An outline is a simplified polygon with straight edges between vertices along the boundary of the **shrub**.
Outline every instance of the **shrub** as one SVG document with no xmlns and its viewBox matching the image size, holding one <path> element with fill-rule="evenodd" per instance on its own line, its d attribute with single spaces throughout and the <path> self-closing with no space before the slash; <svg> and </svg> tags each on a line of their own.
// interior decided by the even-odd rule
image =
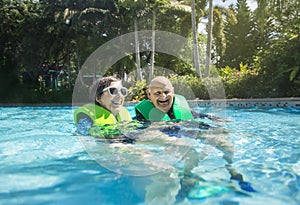
<svg viewBox="0 0 300 205">
<path fill-rule="evenodd" d="M 142 80 L 144 81 L 138 81 L 128 89 L 128 97 L 127 95 L 126 100 L 133 101 L 141 101 L 141 100 L 146 98 L 147 97 L 146 93 L 147 85 L 146 80 Z"/>
</svg>

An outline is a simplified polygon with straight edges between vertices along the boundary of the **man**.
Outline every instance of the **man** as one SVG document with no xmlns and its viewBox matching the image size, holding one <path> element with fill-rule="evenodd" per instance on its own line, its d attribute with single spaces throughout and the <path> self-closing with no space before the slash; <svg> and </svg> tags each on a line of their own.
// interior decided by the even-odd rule
<svg viewBox="0 0 300 205">
<path fill-rule="evenodd" d="M 185 120 L 189 120 L 193 119 L 192 113 L 188 103 L 184 97 L 180 95 L 174 94 L 174 89 L 170 81 L 166 77 L 160 76 L 155 78 L 150 82 L 149 87 L 147 91 L 147 95 L 148 99 L 145 99 L 136 105 L 135 104 L 136 119 L 140 121 L 159 121 L 176 119 Z"/>
<path fill-rule="evenodd" d="M 162 76 L 158 76 L 150 82 L 149 87 L 147 91 L 147 95 L 148 99 L 145 99 L 136 105 L 135 104 L 136 119 L 140 121 L 159 121 L 179 119 L 180 120 L 190 120 L 196 118 L 202 118 L 206 117 L 211 120 L 216 121 L 224 122 L 228 122 L 229 120 L 224 119 L 205 114 L 199 114 L 193 111 L 190 107 L 184 96 L 179 95 L 174 93 L 174 89 L 171 83 L 167 78 Z M 206 128 L 210 126 L 201 123 L 201 126 Z"/>
<path fill-rule="evenodd" d="M 174 89 L 170 81 L 166 78 L 162 76 L 158 76 L 151 81 L 148 87 L 147 94 L 148 99 L 145 99 L 135 105 L 136 119 L 140 121 L 157 121 L 180 120 L 185 121 L 194 119 L 194 117 L 207 117 L 212 120 L 223 120 L 219 118 L 213 118 L 210 116 L 204 114 L 195 116 L 188 103 L 184 97 L 174 93 Z M 226 139 L 223 135 L 203 135 L 199 132 L 192 136 L 186 136 L 203 140 L 204 142 L 215 146 L 223 152 L 223 158 L 227 161 L 228 165 L 227 168 L 231 175 L 231 179 L 234 179 L 240 182 L 241 188 L 248 191 L 254 191 L 249 183 L 243 181 L 243 177 L 231 167 L 232 159 L 234 148 L 231 142 Z M 186 192 L 184 185 L 189 184 L 192 169 L 197 166 L 200 161 L 198 152 L 194 149 L 191 146 L 189 150 L 186 154 L 184 176 L 182 176 L 181 182 L 182 186 L 181 191 Z M 168 131 L 168 127 L 167 129 L 159 129 L 163 132 Z M 202 129 L 204 124 L 199 124 Z M 208 124 L 205 128 L 211 128 Z M 168 135 L 172 137 L 177 135 Z M 189 126 L 193 126 L 193 122 L 192 124 Z M 178 132 L 182 132 L 179 129 Z"/>
</svg>

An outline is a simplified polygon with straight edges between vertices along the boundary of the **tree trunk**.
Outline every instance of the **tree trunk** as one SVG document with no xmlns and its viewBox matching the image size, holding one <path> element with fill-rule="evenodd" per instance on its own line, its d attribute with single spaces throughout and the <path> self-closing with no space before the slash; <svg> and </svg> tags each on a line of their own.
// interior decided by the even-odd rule
<svg viewBox="0 0 300 205">
<path fill-rule="evenodd" d="M 142 76 L 141 70 L 140 55 L 139 46 L 138 31 L 137 24 L 137 20 L 135 17 L 134 21 L 135 37 L 135 44 L 136 60 L 137 76 L 137 80 L 142 81 L 143 77 Z"/>
<path fill-rule="evenodd" d="M 199 77 L 201 77 L 200 64 L 199 59 L 198 42 L 198 35 L 197 26 L 196 15 L 195 4 L 195 0 L 191 0 L 191 14 L 192 26 L 193 44 L 193 56 L 194 66 L 196 70 L 198 78 Z"/>
<path fill-rule="evenodd" d="M 211 58 L 212 40 L 212 36 L 213 18 L 213 0 L 209 0 L 209 10 L 208 27 L 207 47 L 206 52 L 206 64 L 205 68 L 204 77 L 208 77 L 210 74 L 210 68 Z"/>
<path fill-rule="evenodd" d="M 152 80 L 153 76 L 154 69 L 155 57 L 155 32 L 156 18 L 156 14 L 154 10 L 153 15 L 152 30 L 152 39 L 151 46 L 152 44 L 151 59 L 151 64 L 149 74 L 148 82 L 150 82 Z"/>
</svg>

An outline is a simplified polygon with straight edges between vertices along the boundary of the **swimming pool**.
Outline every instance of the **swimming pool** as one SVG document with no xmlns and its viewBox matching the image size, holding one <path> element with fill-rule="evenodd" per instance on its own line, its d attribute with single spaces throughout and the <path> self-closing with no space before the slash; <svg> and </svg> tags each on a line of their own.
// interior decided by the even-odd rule
<svg viewBox="0 0 300 205">
<path fill-rule="evenodd" d="M 148 176 L 135 176 L 118 174 L 103 167 L 89 155 L 80 136 L 76 135 L 72 115 L 72 107 L 0 107 L 0 200 L 0 204 L 144 204 L 147 186 L 151 181 Z M 203 199 L 190 199 L 184 203 L 200 204 L 300 204 L 300 110 L 289 108 L 265 108 L 252 107 L 248 108 L 226 108 L 226 117 L 232 121 L 222 125 L 227 131 L 226 135 L 231 139 L 236 148 L 233 165 L 258 192 L 252 193 L 225 192 Z M 234 182 L 230 181 L 220 152 L 212 148 L 208 157 L 204 158 L 194 170 L 194 173 L 198 174 L 211 186 L 228 185 L 237 187 Z M 209 107 L 198 107 L 197 110 L 206 113 L 211 111 Z M 213 113 L 218 116 L 218 107 Z M 199 149 L 206 148 L 199 144 Z M 133 113 L 132 107 L 129 107 L 131 113 Z M 214 123 L 204 120 L 209 123 Z"/>
</svg>

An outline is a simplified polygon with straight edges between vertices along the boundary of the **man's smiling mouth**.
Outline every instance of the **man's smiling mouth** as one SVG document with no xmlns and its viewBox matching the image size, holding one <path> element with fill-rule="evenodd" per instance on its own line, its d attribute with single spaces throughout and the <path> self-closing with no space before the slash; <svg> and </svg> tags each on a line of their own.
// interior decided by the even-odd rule
<svg viewBox="0 0 300 205">
<path fill-rule="evenodd" d="M 167 104 L 169 101 L 170 100 L 157 100 L 159 104 Z"/>
</svg>

